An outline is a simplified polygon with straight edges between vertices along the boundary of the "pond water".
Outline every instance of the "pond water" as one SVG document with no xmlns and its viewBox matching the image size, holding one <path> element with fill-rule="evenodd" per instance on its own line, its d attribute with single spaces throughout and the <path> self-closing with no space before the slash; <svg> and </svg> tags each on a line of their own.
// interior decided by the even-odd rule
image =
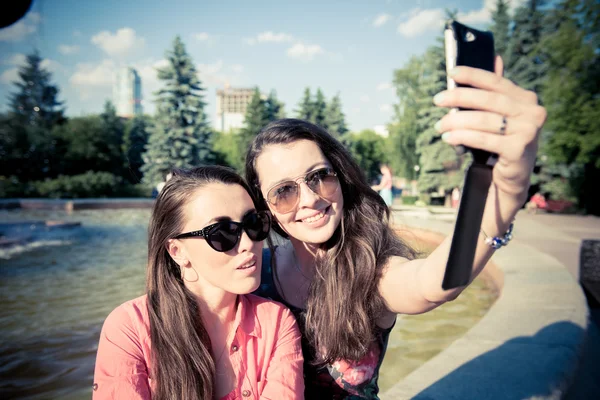
<svg viewBox="0 0 600 400">
<path fill-rule="evenodd" d="M 146 248 L 146 231 L 150 210 L 94 210 L 73 212 L 24 210 L 12 211 L 0 211 L 0 222 L 44 220 L 51 219 L 82 222 L 81 226 L 52 232 L 49 236 L 38 241 L 11 249 L 0 249 L 0 374 L 0 399 L 90 399 L 95 357 L 102 323 L 111 310 L 123 302 L 143 294 L 145 278 Z M 418 316 L 404 316 L 399 319 L 391 335 L 386 360 L 382 368 L 380 381 L 382 392 L 461 336 L 482 317 L 495 299 L 494 294 L 478 279 L 459 299 L 427 314 Z"/>
</svg>

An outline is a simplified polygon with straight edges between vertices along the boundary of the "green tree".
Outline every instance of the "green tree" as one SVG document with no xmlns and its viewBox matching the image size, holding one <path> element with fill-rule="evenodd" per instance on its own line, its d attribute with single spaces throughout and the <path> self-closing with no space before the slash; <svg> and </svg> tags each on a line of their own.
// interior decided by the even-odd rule
<svg viewBox="0 0 600 400">
<path fill-rule="evenodd" d="M 345 135 L 348 131 L 347 124 L 346 126 L 345 116 L 342 110 L 341 100 L 339 94 L 336 94 L 328 105 L 327 107 L 325 124 L 330 134 L 339 140 L 345 141 Z"/>
<path fill-rule="evenodd" d="M 100 171 L 113 172 L 115 167 L 115 160 L 122 160 L 120 156 L 121 152 L 120 143 L 110 136 L 110 132 L 106 130 L 102 117 L 98 115 L 71 118 L 67 123 L 54 128 L 52 135 L 57 144 L 57 152 L 61 154 L 60 175 L 73 175 L 82 174 L 88 171 Z"/>
<path fill-rule="evenodd" d="M 453 148 L 440 140 L 440 136 L 434 127 L 435 123 L 443 117 L 448 110 L 433 105 L 431 98 L 446 88 L 446 76 L 444 51 L 441 45 L 429 47 L 424 56 L 420 82 L 418 104 L 417 126 L 420 133 L 416 143 L 416 148 L 419 159 L 420 170 L 418 180 L 419 191 L 429 193 L 441 190 L 448 192 L 461 183 L 462 175 L 457 172 L 461 165 L 461 159 Z"/>
<path fill-rule="evenodd" d="M 2 164 L 6 164 L 7 168 L 2 171 L 8 171 L 22 181 L 27 181 L 55 176 L 58 172 L 60 159 L 50 132 L 54 125 L 62 124 L 65 120 L 63 113 L 62 103 L 58 100 L 59 88 L 51 83 L 51 73 L 43 67 L 42 59 L 37 50 L 26 57 L 25 65 L 20 68 L 18 73 L 19 77 L 15 83 L 16 91 L 9 96 L 10 111 L 4 116 L 1 128 L 0 149 L 2 156 Z"/>
<path fill-rule="evenodd" d="M 421 83 L 424 60 L 423 56 L 413 56 L 405 67 L 395 70 L 393 82 L 399 102 L 395 107 L 394 121 L 388 126 L 389 136 L 388 156 L 392 170 L 397 174 L 411 180 L 418 177 L 414 167 L 419 165 L 419 156 L 416 150 L 416 143 L 419 132 L 418 120 L 419 110 L 422 104 L 419 100 L 427 97 L 422 92 Z"/>
<path fill-rule="evenodd" d="M 541 9 L 545 2 L 544 0 L 528 0 L 525 4 L 516 9 L 514 16 L 514 22 L 512 31 L 510 34 L 510 40 L 508 48 L 508 55 L 505 66 L 506 76 L 523 88 L 534 91 L 539 94 L 544 77 L 547 69 L 543 62 L 543 58 L 540 52 L 539 44 L 546 31 L 544 28 L 544 14 Z"/>
<path fill-rule="evenodd" d="M 215 132 L 214 137 L 213 148 L 216 158 L 215 163 L 219 165 L 223 165 L 231 167 L 240 173 L 242 173 L 244 168 L 245 154 L 240 143 L 241 135 L 239 131 L 232 131 L 228 132 Z"/>
<path fill-rule="evenodd" d="M 314 109 L 314 105 L 309 86 L 304 91 L 303 97 L 300 102 L 298 106 L 299 107 L 296 112 L 298 120 L 299 119 L 313 122 L 315 113 Z"/>
<path fill-rule="evenodd" d="M 259 89 L 255 88 L 253 95 L 249 104 L 248 105 L 244 121 L 244 126 L 240 132 L 239 144 L 240 148 L 239 154 L 244 158 L 247 149 L 251 142 L 261 129 L 270 122 L 269 117 L 274 117 L 267 107 L 267 103 L 261 96 Z"/>
<path fill-rule="evenodd" d="M 494 35 L 495 48 L 496 54 L 501 56 L 504 61 L 507 54 L 507 46 L 509 42 L 509 35 L 510 17 L 508 12 L 509 8 L 509 2 L 505 0 L 496 0 L 495 8 L 492 12 L 492 25 L 490 29 Z"/>
<path fill-rule="evenodd" d="M 600 176 L 600 57 L 598 24 L 600 13 L 597 3 L 588 1 L 562 0 L 550 14 L 547 20 L 548 26 L 552 33 L 544 37 L 542 44 L 545 61 L 548 66 L 548 75 L 542 90 L 542 99 L 548 111 L 542 153 L 548 157 L 550 163 L 564 165 L 569 172 L 569 183 L 571 192 L 578 195 L 579 205 L 589 213 L 600 215 L 600 200 L 597 189 Z M 565 174 L 559 174 L 556 178 L 565 182 Z"/>
<path fill-rule="evenodd" d="M 122 176 L 123 172 L 124 162 L 123 143 L 125 127 L 123 122 L 120 117 L 116 114 L 116 110 L 112 102 L 108 100 L 105 103 L 103 113 L 100 114 L 100 118 L 102 122 L 103 136 L 107 150 L 111 152 L 109 154 L 111 167 L 108 171 L 118 176 Z"/>
<path fill-rule="evenodd" d="M 42 58 L 36 49 L 32 54 L 27 55 L 25 65 L 20 68 L 18 74 L 20 79 L 15 84 L 17 91 L 10 96 L 10 109 L 21 121 L 30 125 L 42 126 L 48 129 L 64 120 L 62 102 L 58 101 L 59 88 L 51 83 L 51 73 L 46 69 L 42 67 Z"/>
<path fill-rule="evenodd" d="M 351 153 L 362 169 L 370 182 L 375 182 L 376 178 L 380 175 L 380 164 L 387 162 L 385 146 L 385 139 L 372 130 L 364 130 L 360 132 L 348 135 L 348 146 Z"/>
<path fill-rule="evenodd" d="M 309 121 L 327 130 L 329 128 L 326 123 L 327 113 L 327 105 L 325 97 L 321 89 L 318 87 L 313 106 L 313 112 L 312 119 Z"/>
<path fill-rule="evenodd" d="M 265 102 L 266 111 L 267 115 L 267 121 L 273 121 L 278 119 L 285 118 L 284 105 L 282 102 L 277 99 L 276 91 L 272 90 L 269 95 Z"/>
<path fill-rule="evenodd" d="M 169 170 L 174 167 L 186 168 L 214 162 L 211 137 L 212 131 L 209 127 L 204 109 L 203 90 L 191 57 L 190 58 L 181 39 L 178 35 L 173 42 L 173 48 L 166 53 L 168 64 L 165 68 L 158 68 L 158 78 L 165 86 L 156 93 L 157 112 L 154 125 L 151 129 L 147 147 L 143 156 L 144 162 L 142 169 L 145 181 L 152 184 L 162 181 Z"/>
<path fill-rule="evenodd" d="M 126 125 L 122 151 L 125 158 L 125 166 L 128 172 L 124 176 L 132 183 L 139 183 L 142 177 L 141 168 L 143 165 L 142 155 L 148 142 L 149 130 L 151 124 L 150 117 L 143 115 L 136 115 L 133 119 L 129 120 Z"/>
</svg>

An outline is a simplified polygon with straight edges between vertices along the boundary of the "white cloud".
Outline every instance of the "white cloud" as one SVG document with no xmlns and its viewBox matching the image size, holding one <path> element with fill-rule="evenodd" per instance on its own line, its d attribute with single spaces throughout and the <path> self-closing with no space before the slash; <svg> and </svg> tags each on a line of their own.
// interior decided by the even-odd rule
<svg viewBox="0 0 600 400">
<path fill-rule="evenodd" d="M 14 54 L 7 60 L 3 63 L 6 64 L 10 65 L 19 66 L 24 65 L 26 61 L 26 57 L 25 54 L 17 53 L 15 54 Z"/>
<path fill-rule="evenodd" d="M 4 84 L 9 84 L 14 82 L 18 80 L 19 78 L 18 72 L 18 68 L 11 68 L 9 69 L 4 71 L 0 76 L 0 82 Z"/>
<path fill-rule="evenodd" d="M 75 45 L 59 45 L 58 48 L 58 50 L 61 54 L 68 55 L 77 53 L 79 50 L 79 46 Z"/>
<path fill-rule="evenodd" d="M 222 86 L 228 84 L 236 84 L 234 83 L 240 79 L 240 75 L 243 71 L 243 67 L 239 64 L 231 65 L 225 65 L 222 60 L 217 60 L 215 63 L 199 64 L 197 66 L 198 76 L 204 86 Z"/>
<path fill-rule="evenodd" d="M 43 59 L 40 64 L 40 67 L 47 70 L 52 73 L 56 73 L 62 70 L 62 65 L 56 61 L 48 59 Z"/>
<path fill-rule="evenodd" d="M 388 113 L 392 111 L 392 106 L 389 104 L 384 104 L 380 106 L 380 111 L 383 113 Z"/>
<path fill-rule="evenodd" d="M 27 19 L 33 23 L 38 25 L 41 20 L 41 15 L 37 12 L 29 12 L 31 13 L 27 14 L 26 19 Z"/>
<path fill-rule="evenodd" d="M 271 31 L 264 31 L 266 32 L 259 33 L 256 37 L 246 38 L 243 39 L 244 43 L 250 45 L 254 45 L 258 43 L 281 43 L 290 42 L 293 40 L 293 36 L 282 32 L 278 33 L 275 33 Z"/>
<path fill-rule="evenodd" d="M 363 95 L 360 97 L 360 101 L 362 102 L 366 102 L 364 103 L 370 102 L 370 97 L 367 95 Z"/>
<path fill-rule="evenodd" d="M 238 73 L 242 73 L 244 71 L 244 67 L 242 65 L 238 64 L 233 64 L 235 65 L 231 65 L 230 68 L 233 72 Z"/>
<path fill-rule="evenodd" d="M 206 32 L 202 32 L 194 34 L 193 33 L 193 38 L 199 41 L 206 41 L 210 40 L 211 36 Z"/>
<path fill-rule="evenodd" d="M 18 53 L 13 55 L 9 58 L 2 64 L 14 66 L 6 70 L 0 75 L 0 82 L 7 84 L 11 83 L 19 79 L 18 71 L 20 67 L 26 64 L 26 55 Z M 52 73 L 63 71 L 63 66 L 56 61 L 48 59 L 43 59 L 40 63 L 40 67 Z"/>
<path fill-rule="evenodd" d="M 102 31 L 92 37 L 91 42 L 99 47 L 110 56 L 118 56 L 127 54 L 144 47 L 146 41 L 142 38 L 137 36 L 135 30 L 126 27 L 118 30 L 113 34 L 108 31 Z"/>
<path fill-rule="evenodd" d="M 444 17 L 445 13 L 442 9 L 429 9 L 425 10 L 415 9 L 411 11 L 411 15 L 409 19 L 398 26 L 398 32 L 404 36 L 409 37 L 414 37 L 421 33 L 431 30 L 438 29 L 442 26 L 445 19 Z"/>
<path fill-rule="evenodd" d="M 478 10 L 474 10 L 466 13 L 458 13 L 457 19 L 462 23 L 473 25 L 474 24 L 478 24 L 485 23 L 491 21 L 491 9 L 483 8 Z"/>
<path fill-rule="evenodd" d="M 391 15 L 384 13 L 382 13 L 375 18 L 373 22 L 373 26 L 378 27 L 380 27 L 387 23 L 391 18 Z"/>
<path fill-rule="evenodd" d="M 273 42 L 278 43 L 285 42 L 289 42 L 293 40 L 293 38 L 291 35 L 284 33 L 274 33 L 270 31 L 265 31 L 267 32 L 260 33 L 257 38 L 258 43 L 259 42 Z"/>
<path fill-rule="evenodd" d="M 19 41 L 23 39 L 29 35 L 36 32 L 39 24 L 41 20 L 40 14 L 36 12 L 31 12 L 24 17 L 24 18 L 10 26 L 0 30 L 0 41 L 4 41 L 11 42 Z"/>
<path fill-rule="evenodd" d="M 291 47 L 287 49 L 287 55 L 291 58 L 297 59 L 304 62 L 308 62 L 313 60 L 315 56 L 326 53 L 325 51 L 321 46 L 317 45 L 307 45 L 299 42 L 295 44 Z"/>
<path fill-rule="evenodd" d="M 389 136 L 389 132 L 386 126 L 384 125 L 377 125 L 373 127 L 373 131 L 379 135 L 383 137 L 387 137 Z"/>
<path fill-rule="evenodd" d="M 76 72 L 70 77 L 70 83 L 77 86 L 89 86 L 93 87 L 102 86 L 110 86 L 113 81 L 113 76 L 116 66 L 113 60 L 105 59 L 100 64 L 86 63 L 80 63 L 75 66 Z"/>
<path fill-rule="evenodd" d="M 391 89 L 392 86 L 391 83 L 387 82 L 383 82 L 377 85 L 377 89 L 378 91 L 382 91 L 386 90 Z"/>
<path fill-rule="evenodd" d="M 470 11 L 466 13 L 459 13 L 457 18 L 461 22 L 467 24 L 483 24 L 491 22 L 491 17 L 492 13 L 495 9 L 497 0 L 484 0 L 481 9 L 475 10 Z M 509 14 L 513 15 L 512 14 L 516 8 L 524 4 L 527 0 L 512 0 L 509 4 Z"/>
</svg>

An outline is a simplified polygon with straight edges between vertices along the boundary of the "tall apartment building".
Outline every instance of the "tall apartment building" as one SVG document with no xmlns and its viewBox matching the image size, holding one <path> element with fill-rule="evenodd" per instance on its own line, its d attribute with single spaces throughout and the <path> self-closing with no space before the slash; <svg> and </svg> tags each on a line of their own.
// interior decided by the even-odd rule
<svg viewBox="0 0 600 400">
<path fill-rule="evenodd" d="M 247 107 L 250 102 L 254 92 L 253 88 L 231 88 L 226 85 L 225 89 L 217 89 L 216 106 L 215 129 L 224 132 L 228 132 L 233 129 L 238 129 L 244 127 L 244 118 L 246 113 Z"/>
<path fill-rule="evenodd" d="M 142 103 L 141 80 L 136 70 L 130 67 L 124 67 L 118 69 L 115 74 L 113 89 L 113 99 L 117 114 L 122 117 L 129 118 L 142 114 Z"/>
</svg>

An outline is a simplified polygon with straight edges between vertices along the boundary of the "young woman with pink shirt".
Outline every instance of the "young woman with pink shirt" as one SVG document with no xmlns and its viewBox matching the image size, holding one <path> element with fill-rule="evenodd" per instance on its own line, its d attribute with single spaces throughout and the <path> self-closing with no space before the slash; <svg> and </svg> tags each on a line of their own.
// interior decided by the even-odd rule
<svg viewBox="0 0 600 400">
<path fill-rule="evenodd" d="M 120 305 L 106 319 L 101 333 L 95 369 L 93 396 L 94 400 L 107 399 L 295 399 L 302 398 L 304 389 L 302 370 L 303 360 L 298 327 L 291 312 L 281 304 L 249 294 L 260 285 L 263 241 L 269 234 L 270 219 L 269 212 L 257 211 L 256 204 L 246 183 L 230 169 L 219 167 L 202 167 L 190 170 L 176 170 L 156 199 L 149 225 L 147 283 L 146 295 Z"/>
</svg>

